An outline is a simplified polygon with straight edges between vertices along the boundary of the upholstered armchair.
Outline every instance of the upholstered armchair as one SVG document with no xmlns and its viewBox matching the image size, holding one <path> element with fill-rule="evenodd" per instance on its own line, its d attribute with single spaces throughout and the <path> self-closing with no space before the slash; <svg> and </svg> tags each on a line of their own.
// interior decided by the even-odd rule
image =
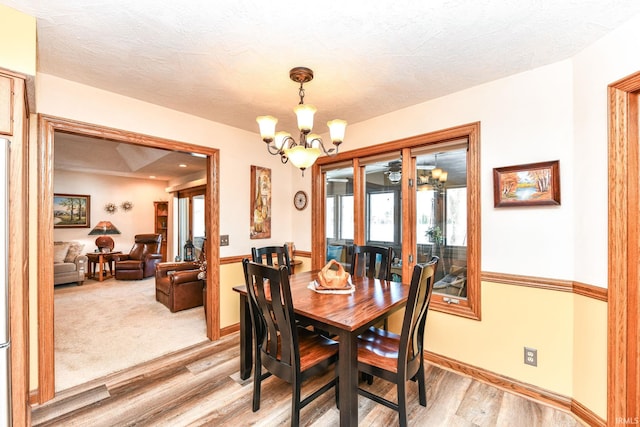
<svg viewBox="0 0 640 427">
<path fill-rule="evenodd" d="M 155 265 L 163 260 L 160 251 L 161 240 L 162 238 L 160 234 L 140 234 L 135 236 L 135 242 L 129 254 L 114 255 L 115 267 L 115 278 L 121 280 L 139 280 L 144 278 L 153 276 L 155 273 Z"/>
<path fill-rule="evenodd" d="M 192 308 L 203 305 L 203 298 L 204 280 L 199 279 L 198 276 L 201 271 L 198 262 L 164 262 L 156 265 L 156 300 L 166 306 L 171 312 L 175 312 Z"/>
</svg>

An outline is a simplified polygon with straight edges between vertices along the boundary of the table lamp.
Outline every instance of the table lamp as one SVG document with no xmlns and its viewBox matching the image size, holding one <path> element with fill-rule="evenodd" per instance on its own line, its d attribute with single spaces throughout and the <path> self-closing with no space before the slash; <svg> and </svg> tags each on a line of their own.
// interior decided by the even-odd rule
<svg viewBox="0 0 640 427">
<path fill-rule="evenodd" d="M 107 235 L 121 234 L 119 230 L 109 221 L 100 221 L 91 231 L 88 235 L 100 235 L 96 238 L 95 243 L 99 250 L 108 249 L 109 251 L 113 250 L 115 244 L 113 239 Z"/>
</svg>

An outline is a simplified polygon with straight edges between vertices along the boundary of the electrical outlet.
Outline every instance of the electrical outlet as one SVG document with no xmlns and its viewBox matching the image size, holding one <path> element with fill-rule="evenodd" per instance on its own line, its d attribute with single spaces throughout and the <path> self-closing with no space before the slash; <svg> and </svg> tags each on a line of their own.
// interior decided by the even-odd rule
<svg viewBox="0 0 640 427">
<path fill-rule="evenodd" d="M 537 349 L 530 348 L 526 347 L 524 347 L 524 363 L 528 365 L 535 366 L 537 366 Z"/>
<path fill-rule="evenodd" d="M 229 235 L 221 235 L 220 238 L 220 246 L 228 246 L 229 244 Z"/>
</svg>

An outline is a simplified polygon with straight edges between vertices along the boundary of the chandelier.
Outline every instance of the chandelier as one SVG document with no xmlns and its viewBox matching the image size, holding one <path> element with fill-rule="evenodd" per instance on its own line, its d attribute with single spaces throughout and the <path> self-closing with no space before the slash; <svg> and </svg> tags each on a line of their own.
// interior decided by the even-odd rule
<svg viewBox="0 0 640 427">
<path fill-rule="evenodd" d="M 322 152 L 328 155 L 336 155 L 340 144 L 343 142 L 347 122 L 339 119 L 329 121 L 327 124 L 329 128 L 331 140 L 335 148 L 326 149 L 319 135 L 311 133 L 313 126 L 313 117 L 317 109 L 312 105 L 303 103 L 305 94 L 303 84 L 313 80 L 313 71 L 305 67 L 296 67 L 291 69 L 289 75 L 291 80 L 300 84 L 299 91 L 300 103 L 294 108 L 300 133 L 298 142 L 287 132 L 274 132 L 278 119 L 272 116 L 259 116 L 256 120 L 259 125 L 262 140 L 266 143 L 268 152 L 273 155 L 280 155 L 282 163 L 286 163 L 289 159 L 294 166 L 302 170 L 303 176 L 305 169 L 313 165 Z"/>
<path fill-rule="evenodd" d="M 418 168 L 427 172 L 418 175 L 419 185 L 427 185 L 432 187 L 437 190 L 442 190 L 448 178 L 448 172 L 438 167 L 437 166 L 437 153 L 435 156 L 435 165 L 419 165 Z"/>
</svg>

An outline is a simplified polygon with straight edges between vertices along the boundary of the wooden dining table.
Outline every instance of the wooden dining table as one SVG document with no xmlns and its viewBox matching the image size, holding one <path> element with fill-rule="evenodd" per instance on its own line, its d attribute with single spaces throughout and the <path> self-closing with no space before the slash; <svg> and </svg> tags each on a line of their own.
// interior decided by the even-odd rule
<svg viewBox="0 0 640 427">
<path fill-rule="evenodd" d="M 314 281 L 319 270 L 299 273 L 289 276 L 294 312 L 297 319 L 305 325 L 309 325 L 336 335 L 339 342 L 339 361 L 338 365 L 340 422 L 340 426 L 358 426 L 358 392 L 357 337 L 369 327 L 378 323 L 392 313 L 404 307 L 409 293 L 409 286 L 401 283 L 363 277 L 355 277 L 351 279 L 355 287 L 355 292 L 351 294 L 320 294 L 308 288 L 309 283 Z M 232 288 L 240 294 L 240 377 L 245 380 L 251 375 L 252 365 L 252 329 L 246 287 L 243 285 Z"/>
</svg>

